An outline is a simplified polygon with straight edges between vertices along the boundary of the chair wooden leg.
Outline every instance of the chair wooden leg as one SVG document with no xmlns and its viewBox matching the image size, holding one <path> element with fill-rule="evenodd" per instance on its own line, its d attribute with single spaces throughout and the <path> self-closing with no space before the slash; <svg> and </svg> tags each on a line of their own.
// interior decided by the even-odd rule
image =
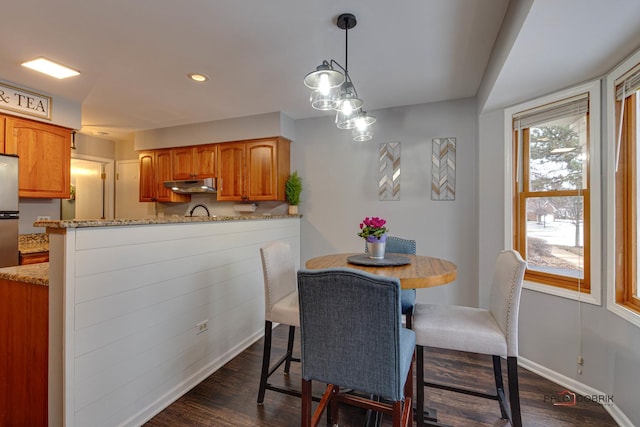
<svg viewBox="0 0 640 427">
<path fill-rule="evenodd" d="M 401 401 L 397 401 L 392 404 L 393 408 L 392 425 L 394 427 L 404 427 L 402 423 L 403 407 L 403 402 Z"/>
<path fill-rule="evenodd" d="M 334 424 L 338 424 L 338 416 L 337 403 L 335 398 L 339 391 L 339 387 L 331 384 L 328 384 L 313 415 L 311 415 L 312 403 L 312 388 L 311 381 L 302 379 L 302 392 L 301 427 L 317 427 L 324 411 L 329 408 L 330 413 L 327 418 L 331 420 Z"/>
<path fill-rule="evenodd" d="M 418 427 L 424 427 L 424 355 L 424 348 L 421 346 L 416 346 L 416 412 L 416 416 L 415 416 Z"/>
<path fill-rule="evenodd" d="M 312 422 L 311 418 L 312 402 L 312 388 L 311 381 L 302 380 L 301 395 L 301 427 L 310 427 Z"/>
<path fill-rule="evenodd" d="M 513 427 L 522 427 L 521 408 L 520 409 L 519 388 L 517 366 L 517 357 L 507 357 L 508 378 L 509 390 L 509 395 L 511 410 L 511 422 Z"/>
<path fill-rule="evenodd" d="M 271 348 L 272 334 L 272 321 L 265 321 L 264 345 L 263 350 L 263 356 L 261 373 L 259 390 L 257 402 L 260 405 L 264 404 L 264 400 L 269 369 Z"/>
<path fill-rule="evenodd" d="M 289 374 L 292 357 L 295 335 L 295 326 L 289 326 L 288 342 L 287 351 L 287 359 L 286 359 L 284 372 L 288 375 Z"/>
<path fill-rule="evenodd" d="M 501 360 L 500 356 L 496 355 L 492 355 L 495 382 L 496 392 L 501 413 L 501 419 L 509 419 L 509 411 L 506 402 L 506 397 L 505 397 L 503 381 L 501 365 Z"/>
</svg>

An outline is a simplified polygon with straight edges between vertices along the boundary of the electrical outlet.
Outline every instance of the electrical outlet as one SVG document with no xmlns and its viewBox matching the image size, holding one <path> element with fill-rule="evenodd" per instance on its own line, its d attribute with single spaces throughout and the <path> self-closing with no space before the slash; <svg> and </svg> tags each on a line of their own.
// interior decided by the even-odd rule
<svg viewBox="0 0 640 427">
<path fill-rule="evenodd" d="M 37 221 L 47 221 L 51 219 L 51 217 L 49 216 L 37 216 Z"/>
<path fill-rule="evenodd" d="M 206 331 L 208 330 L 208 319 L 205 320 L 201 322 L 196 325 L 196 335 Z"/>
</svg>

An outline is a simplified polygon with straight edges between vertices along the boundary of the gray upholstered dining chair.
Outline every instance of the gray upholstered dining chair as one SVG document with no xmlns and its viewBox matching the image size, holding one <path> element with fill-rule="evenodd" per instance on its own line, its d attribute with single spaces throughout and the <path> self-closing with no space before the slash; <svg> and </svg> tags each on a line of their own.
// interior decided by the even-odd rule
<svg viewBox="0 0 640 427">
<path fill-rule="evenodd" d="M 263 271 L 265 298 L 265 322 L 263 355 L 260 382 L 257 403 L 263 405 L 266 389 L 292 395 L 299 396 L 301 392 L 273 385 L 268 382 L 269 377 L 284 363 L 284 370 L 285 374 L 289 373 L 291 361 L 301 361 L 293 356 L 293 349 L 295 334 L 295 328 L 299 326 L 299 303 L 295 265 L 289 244 L 281 241 L 276 241 L 268 244 L 260 249 Z M 286 353 L 270 368 L 271 347 L 273 323 L 289 325 L 288 345 Z"/>
<path fill-rule="evenodd" d="M 393 415 L 393 427 L 412 425 L 412 397 L 413 391 L 412 368 L 415 340 L 414 332 L 403 327 L 400 306 L 400 284 L 398 279 L 372 275 L 362 271 L 345 268 L 298 271 L 298 290 L 300 302 L 301 352 L 302 366 L 302 427 L 316 426 L 327 406 L 331 422 L 338 424 L 338 403 L 344 403 Z M 312 417 L 312 381 L 318 381 L 328 384 L 318 407 Z M 343 392 L 341 388 L 353 390 L 366 395 L 374 395 L 386 399 L 385 403 L 373 401 L 358 394 Z"/>
<path fill-rule="evenodd" d="M 393 236 L 388 236 L 386 241 L 385 252 L 416 255 L 416 241 L 414 240 L 406 239 Z M 412 328 L 412 316 L 416 299 L 416 289 L 402 289 L 401 294 L 402 314 L 405 315 L 406 325 L 408 328 Z M 365 254 L 367 251 L 367 246 L 365 242 Z"/>
<path fill-rule="evenodd" d="M 468 394 L 499 401 L 502 419 L 509 419 L 514 427 L 522 427 L 517 370 L 519 305 L 524 274 L 527 265 L 518 252 L 511 250 L 501 252 L 496 261 L 492 282 L 489 310 L 460 306 L 451 306 L 424 304 L 417 304 L 414 311 L 413 328 L 416 334 L 417 351 L 416 366 L 416 378 L 417 384 L 416 403 L 417 413 L 422 414 L 424 410 L 424 387 L 431 387 Z M 496 393 L 492 395 L 446 385 L 424 381 L 424 347 L 430 347 L 492 355 Z M 506 401 L 502 377 L 501 357 L 507 358 L 510 411 Z M 422 415 L 417 417 L 419 427 L 424 426 Z"/>
</svg>

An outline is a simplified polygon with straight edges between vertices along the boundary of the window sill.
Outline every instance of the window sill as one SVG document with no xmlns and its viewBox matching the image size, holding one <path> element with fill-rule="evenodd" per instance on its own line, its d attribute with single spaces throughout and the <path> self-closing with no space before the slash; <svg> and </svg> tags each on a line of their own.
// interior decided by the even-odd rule
<svg viewBox="0 0 640 427">
<path fill-rule="evenodd" d="M 640 327 L 640 313 L 639 313 L 624 306 L 611 301 L 608 301 L 607 307 L 609 311 L 629 322 L 637 327 Z"/>
<path fill-rule="evenodd" d="M 599 292 L 595 298 L 594 296 L 593 288 L 591 294 L 579 293 L 578 292 L 562 288 L 529 281 L 525 281 L 523 284 L 523 288 L 547 294 L 564 298 L 583 302 L 599 306 L 601 305 L 601 301 Z"/>
</svg>

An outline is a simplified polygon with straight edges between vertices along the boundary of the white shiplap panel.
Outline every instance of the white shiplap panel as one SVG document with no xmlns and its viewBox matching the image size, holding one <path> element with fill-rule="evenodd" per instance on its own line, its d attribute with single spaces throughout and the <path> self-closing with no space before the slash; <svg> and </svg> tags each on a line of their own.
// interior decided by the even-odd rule
<svg viewBox="0 0 640 427">
<path fill-rule="evenodd" d="M 238 334 L 250 327 L 255 328 L 261 326 L 261 321 L 256 321 L 256 317 L 246 313 L 256 313 L 250 308 L 255 308 L 256 304 L 243 300 L 243 306 L 235 306 L 242 309 L 228 311 L 223 320 L 216 317 L 209 320 L 211 324 L 210 331 L 198 335 L 192 330 L 173 337 L 141 353 L 107 369 L 99 374 L 77 384 L 77 399 L 76 404 L 78 409 L 95 407 L 101 409 L 105 406 L 105 402 L 111 402 L 111 408 L 124 406 L 128 403 L 131 396 L 140 396 L 140 391 L 146 382 L 148 387 L 156 387 L 157 380 L 173 372 L 176 368 L 185 369 L 206 357 L 207 343 L 211 343 L 218 348 L 227 347 L 221 344 L 232 345 L 237 340 Z M 221 335 L 213 337 L 216 330 L 225 332 Z M 132 378 L 140 378 L 140 381 L 131 381 Z"/>
<path fill-rule="evenodd" d="M 282 236 L 278 232 L 283 229 L 267 229 L 263 230 L 242 231 L 213 238 L 209 236 L 197 236 L 175 240 L 151 241 L 152 242 L 143 241 L 125 246 L 118 247 L 114 246 L 76 252 L 76 273 L 77 277 L 141 265 L 170 261 L 176 257 L 188 257 L 203 253 L 221 250 L 231 246 L 240 247 L 264 243 Z"/>
<path fill-rule="evenodd" d="M 202 305 L 187 312 L 183 312 L 171 317 L 167 317 L 158 323 L 138 333 L 128 335 L 121 339 L 101 347 L 98 351 L 92 351 L 77 357 L 75 361 L 75 369 L 76 381 L 84 379 L 99 374 L 113 365 L 119 364 L 153 347 L 168 337 L 174 337 L 190 330 L 195 334 L 195 325 L 201 321 L 208 318 L 209 305 Z"/>
<path fill-rule="evenodd" d="M 146 306 L 153 305 L 215 284 L 225 280 L 245 268 L 254 269 L 257 260 L 253 255 L 251 258 L 237 258 L 238 260 L 203 270 L 193 269 L 192 273 L 188 269 L 190 262 L 185 266 L 172 262 L 163 267 L 169 268 L 171 272 L 167 277 L 157 277 L 156 273 L 152 275 L 156 280 L 143 286 L 139 286 L 112 294 L 82 302 L 76 304 L 76 330 L 142 309 Z M 162 270 L 160 265 L 153 264 L 149 266 L 156 270 Z M 136 285 L 134 280 L 127 286 Z M 179 276 L 176 272 L 182 272 Z"/>
<path fill-rule="evenodd" d="M 76 304 L 81 303 L 95 299 L 133 290 L 154 284 L 164 280 L 168 280 L 215 269 L 232 262 L 247 259 L 252 259 L 258 255 L 249 249 L 244 247 L 226 249 L 216 252 L 205 253 L 186 257 L 176 257 L 170 260 L 159 263 L 141 265 L 122 269 L 103 272 L 76 278 Z M 158 264 L 162 264 L 163 268 L 159 268 Z"/>
<path fill-rule="evenodd" d="M 74 350 L 70 389 L 74 395 L 65 397 L 73 410 L 67 419 L 69 425 L 119 425 L 130 420 L 144 421 L 144 415 L 170 403 L 187 384 L 193 385 L 239 352 L 262 332 L 264 318 L 264 296 L 259 248 L 271 240 L 285 240 L 291 244 L 297 265 L 299 265 L 299 219 L 269 220 L 79 229 L 72 233 L 74 276 L 66 285 L 67 296 L 71 291 L 73 306 L 68 313 L 73 321 L 68 323 L 66 332 Z M 208 318 L 209 330 L 196 336 L 195 325 Z"/>
<path fill-rule="evenodd" d="M 219 310 L 226 310 L 230 307 L 225 301 L 228 286 L 235 286 L 237 277 L 241 278 L 248 272 L 258 273 L 254 262 L 245 261 L 234 264 L 228 264 L 230 279 L 219 284 L 215 289 L 219 292 L 210 292 L 210 288 L 204 288 L 193 291 L 189 290 L 189 282 L 172 281 L 171 283 L 177 287 L 185 290 L 179 296 L 150 305 L 145 305 L 134 311 L 96 324 L 91 327 L 77 330 L 75 335 L 76 355 L 80 355 L 104 346 L 104 345 L 118 340 L 137 331 L 146 329 L 152 326 L 165 316 L 173 316 L 179 313 L 210 302 L 220 300 L 226 303 Z M 149 287 L 149 299 L 154 299 L 153 287 Z M 85 322 L 92 322 L 88 318 Z"/>
<path fill-rule="evenodd" d="M 244 220 L 234 221 L 218 221 L 189 223 L 128 226 L 120 226 L 85 229 L 77 229 L 84 231 L 77 236 L 76 245 L 78 251 L 108 247 L 118 247 L 138 244 L 142 241 L 149 242 L 174 241 L 208 235 L 214 236 L 262 230 L 295 227 L 299 224 L 299 219 Z M 91 232 L 85 233 L 86 229 Z"/>
</svg>

